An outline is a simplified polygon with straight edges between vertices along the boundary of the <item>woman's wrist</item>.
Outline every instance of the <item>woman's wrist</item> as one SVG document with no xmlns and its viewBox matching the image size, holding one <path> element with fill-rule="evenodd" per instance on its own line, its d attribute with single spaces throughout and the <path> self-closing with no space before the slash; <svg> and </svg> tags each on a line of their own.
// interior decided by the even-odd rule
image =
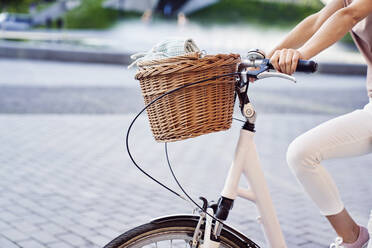
<svg viewBox="0 0 372 248">
<path fill-rule="evenodd" d="M 308 60 L 313 57 L 308 50 L 303 48 L 299 48 L 297 51 L 301 54 L 301 57 L 300 58 L 304 60 Z"/>
</svg>

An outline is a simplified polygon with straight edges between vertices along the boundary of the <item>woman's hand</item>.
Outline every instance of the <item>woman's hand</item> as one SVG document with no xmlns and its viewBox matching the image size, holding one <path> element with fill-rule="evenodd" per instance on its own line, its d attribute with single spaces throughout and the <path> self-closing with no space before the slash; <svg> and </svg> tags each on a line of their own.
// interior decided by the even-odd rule
<svg viewBox="0 0 372 248">
<path fill-rule="evenodd" d="M 280 72 L 290 75 L 292 75 L 295 71 L 297 67 L 298 61 L 299 59 L 303 59 L 303 57 L 301 53 L 297 50 L 293 49 L 282 49 L 280 50 L 276 50 L 270 59 L 270 62 L 277 71 Z"/>
</svg>

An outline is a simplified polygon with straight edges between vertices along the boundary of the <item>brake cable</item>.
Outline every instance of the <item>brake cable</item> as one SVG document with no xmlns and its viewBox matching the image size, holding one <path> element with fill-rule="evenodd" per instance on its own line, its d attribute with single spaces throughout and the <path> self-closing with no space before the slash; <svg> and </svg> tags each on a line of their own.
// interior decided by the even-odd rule
<svg viewBox="0 0 372 248">
<path fill-rule="evenodd" d="M 208 213 L 197 203 L 190 197 L 181 185 L 176 177 L 172 168 L 169 160 L 167 146 L 167 142 L 165 142 L 165 151 L 168 165 L 170 169 L 172 175 L 174 179 L 183 193 L 184 193 L 187 199 L 158 180 L 153 177 L 138 165 L 134 159 L 130 151 L 129 144 L 129 136 L 132 128 L 135 122 L 142 113 L 153 104 L 161 99 L 166 96 L 184 88 L 203 83 L 208 81 L 215 80 L 219 78 L 226 77 L 235 76 L 241 74 L 238 72 L 234 72 L 216 76 L 195 82 L 186 84 L 175 89 L 169 91 L 159 96 L 146 105 L 133 119 L 130 124 L 127 131 L 126 138 L 126 146 L 127 152 L 131 160 L 136 167 L 138 169 L 149 178 L 169 191 L 182 199 L 189 202 L 190 200 L 198 208 L 207 215 L 211 217 L 216 221 L 228 227 L 230 227 Z M 236 120 L 243 121 L 238 119 Z"/>
</svg>

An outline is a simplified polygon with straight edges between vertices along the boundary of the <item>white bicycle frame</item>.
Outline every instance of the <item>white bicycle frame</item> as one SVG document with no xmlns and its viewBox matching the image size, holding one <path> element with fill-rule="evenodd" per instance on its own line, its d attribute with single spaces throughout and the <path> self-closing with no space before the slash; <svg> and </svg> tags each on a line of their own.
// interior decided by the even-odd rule
<svg viewBox="0 0 372 248">
<path fill-rule="evenodd" d="M 271 248 L 286 248 L 287 246 L 276 214 L 268 187 L 259 159 L 254 140 L 254 132 L 242 129 L 240 135 L 237 147 L 235 152 L 235 156 L 231 166 L 221 195 L 224 197 L 235 200 L 237 196 L 251 201 L 256 204 L 260 215 L 258 218 L 264 232 L 267 243 Z M 242 174 L 244 174 L 249 183 L 250 187 L 249 190 L 238 186 Z"/>
<path fill-rule="evenodd" d="M 239 197 L 252 201 L 258 208 L 259 215 L 257 219 L 263 230 L 267 243 L 267 247 L 276 248 L 285 248 L 287 247 L 273 204 L 266 180 L 260 163 L 254 140 L 254 125 L 256 117 L 256 113 L 248 98 L 248 88 L 249 82 L 246 68 L 252 66 L 256 68 L 263 62 L 259 60 L 266 58 L 263 54 L 257 50 L 253 50 L 248 53 L 248 60 L 244 60 L 242 64 L 238 65 L 238 70 L 240 73 L 240 79 L 239 90 L 236 92 L 239 97 L 241 111 L 247 122 L 251 127 L 242 128 L 235 153 L 235 156 L 229 171 L 221 196 L 233 200 Z M 274 72 L 268 72 L 266 68 L 260 68 L 262 71 L 255 78 L 260 79 L 270 77 L 280 77 L 295 82 L 297 81 L 294 77 L 282 73 Z M 244 174 L 249 184 L 250 188 L 246 189 L 239 186 L 240 179 L 242 174 Z"/>
</svg>

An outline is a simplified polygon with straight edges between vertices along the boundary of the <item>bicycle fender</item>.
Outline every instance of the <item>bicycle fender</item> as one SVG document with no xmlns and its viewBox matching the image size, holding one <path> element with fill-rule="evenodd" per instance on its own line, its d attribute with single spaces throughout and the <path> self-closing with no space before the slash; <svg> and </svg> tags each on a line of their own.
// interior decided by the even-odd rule
<svg viewBox="0 0 372 248">
<path fill-rule="evenodd" d="M 200 217 L 199 215 L 195 215 L 181 214 L 177 215 L 176 213 L 176 215 L 172 215 L 162 216 L 151 220 L 150 222 L 153 223 L 162 223 L 170 221 L 174 221 L 191 220 L 195 222 L 195 226 L 196 226 Z M 242 241 L 246 243 L 251 244 L 252 241 L 239 231 L 235 230 L 235 229 L 229 226 L 224 225 L 225 232 L 226 231 L 227 231 L 233 234 L 237 237 L 241 239 Z"/>
</svg>

